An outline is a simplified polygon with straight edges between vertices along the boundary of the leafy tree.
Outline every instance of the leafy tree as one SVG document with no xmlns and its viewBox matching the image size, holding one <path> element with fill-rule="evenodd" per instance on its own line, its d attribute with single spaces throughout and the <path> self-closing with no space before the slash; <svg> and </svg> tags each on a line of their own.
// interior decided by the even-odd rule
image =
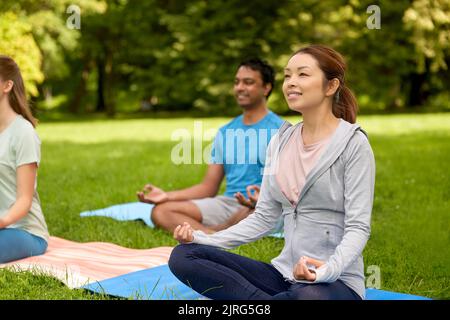
<svg viewBox="0 0 450 320">
<path fill-rule="evenodd" d="M 450 62 L 450 2 L 446 0 L 435 0 L 431 1 L 415 0 L 405 12 L 403 19 L 405 25 L 405 29 L 410 31 L 410 36 L 408 40 L 414 48 L 412 56 L 416 63 L 416 67 L 410 78 L 411 79 L 410 92 L 408 104 L 413 106 L 425 103 L 426 98 L 432 94 L 438 94 L 439 92 L 446 91 L 448 96 L 450 78 L 448 74 L 448 66 Z"/>
<path fill-rule="evenodd" d="M 41 70 L 42 56 L 37 44 L 31 33 L 32 27 L 29 23 L 19 18 L 16 14 L 6 11 L 8 12 L 0 13 L 0 54 L 7 55 L 13 58 L 20 67 L 25 84 L 27 92 L 30 96 L 38 96 L 38 91 L 37 86 L 44 80 L 44 76 Z"/>
<path fill-rule="evenodd" d="M 155 110 L 194 109 L 210 114 L 232 114 L 238 112 L 231 90 L 237 64 L 247 57 L 260 56 L 276 67 L 277 82 L 270 101 L 271 107 L 281 113 L 288 110 L 281 93 L 282 70 L 292 52 L 307 44 L 322 43 L 334 47 L 346 57 L 349 66 L 347 82 L 357 95 L 361 108 L 384 109 L 426 104 L 430 101 L 446 102 L 445 95 L 448 90 L 449 36 L 450 9 L 448 0 L 419 0 L 377 1 L 381 11 L 381 29 L 369 29 L 366 24 L 369 14 L 366 9 L 373 4 L 371 0 L 288 1 L 192 0 L 188 2 L 172 0 L 20 0 L 12 1 L 0 0 L 2 6 L 0 48 L 21 52 L 23 43 L 33 49 L 25 50 L 23 68 L 32 70 L 26 78 L 30 82 L 29 91 L 43 99 L 53 94 L 66 96 L 66 107 L 72 112 L 96 110 L 113 115 L 118 107 L 127 103 L 138 104 L 140 100 L 151 102 Z M 67 28 L 68 7 L 75 4 L 81 9 L 81 30 Z"/>
</svg>

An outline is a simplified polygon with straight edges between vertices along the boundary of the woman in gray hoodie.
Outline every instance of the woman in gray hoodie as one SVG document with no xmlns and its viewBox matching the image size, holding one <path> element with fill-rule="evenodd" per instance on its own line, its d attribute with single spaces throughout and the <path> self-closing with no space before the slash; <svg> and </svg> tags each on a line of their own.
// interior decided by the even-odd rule
<svg viewBox="0 0 450 320">
<path fill-rule="evenodd" d="M 290 109 L 302 113 L 303 121 L 293 126 L 286 122 L 271 141 L 267 151 L 266 165 L 260 194 L 254 213 L 239 223 L 225 230 L 208 235 L 200 231 L 195 231 L 186 223 L 175 229 L 174 236 L 181 244 L 173 249 L 169 262 L 170 269 L 180 280 L 208 298 L 215 299 L 365 299 L 364 270 L 362 253 L 370 234 L 370 221 L 374 194 L 375 174 L 374 156 L 365 132 L 356 124 L 357 102 L 351 91 L 345 84 L 345 62 L 341 55 L 331 48 L 320 45 L 312 45 L 299 50 L 290 59 L 285 69 L 283 92 Z M 270 233 L 281 215 L 283 217 L 285 242 L 282 252 L 268 264 L 222 250 L 231 248 L 254 241 Z"/>
</svg>

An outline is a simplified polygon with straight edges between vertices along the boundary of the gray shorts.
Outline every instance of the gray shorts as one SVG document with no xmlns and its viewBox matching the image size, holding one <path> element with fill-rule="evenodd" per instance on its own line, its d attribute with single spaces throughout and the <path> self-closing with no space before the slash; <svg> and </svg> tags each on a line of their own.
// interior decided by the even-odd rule
<svg viewBox="0 0 450 320">
<path fill-rule="evenodd" d="M 244 208 L 233 196 L 233 198 L 220 195 L 215 197 L 191 200 L 200 210 L 202 215 L 202 223 L 206 226 L 211 226 L 224 223 L 234 214 L 241 209 Z"/>
</svg>

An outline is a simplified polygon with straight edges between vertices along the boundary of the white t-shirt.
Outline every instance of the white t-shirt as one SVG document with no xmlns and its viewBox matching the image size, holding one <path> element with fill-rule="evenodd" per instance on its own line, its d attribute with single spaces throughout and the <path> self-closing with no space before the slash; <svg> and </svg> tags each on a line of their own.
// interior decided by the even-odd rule
<svg viewBox="0 0 450 320">
<path fill-rule="evenodd" d="M 40 164 L 40 147 L 41 143 L 39 138 L 31 123 L 19 114 L 10 125 L 0 133 L 0 217 L 6 215 L 9 209 L 16 201 L 17 177 L 17 168 L 22 165 L 33 163 Z M 37 190 L 37 178 L 36 180 L 31 209 L 25 217 L 6 228 L 15 228 L 24 230 L 32 234 L 48 240 L 49 235 L 46 223 L 43 215 Z"/>
</svg>

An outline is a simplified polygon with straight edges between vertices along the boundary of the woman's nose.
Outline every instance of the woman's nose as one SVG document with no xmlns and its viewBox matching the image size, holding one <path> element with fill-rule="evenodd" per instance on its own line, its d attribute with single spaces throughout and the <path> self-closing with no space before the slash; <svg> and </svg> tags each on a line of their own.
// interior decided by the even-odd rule
<svg viewBox="0 0 450 320">
<path fill-rule="evenodd" d="M 290 77 L 286 82 L 287 86 L 290 87 L 295 87 L 297 84 L 293 77 Z"/>
</svg>

